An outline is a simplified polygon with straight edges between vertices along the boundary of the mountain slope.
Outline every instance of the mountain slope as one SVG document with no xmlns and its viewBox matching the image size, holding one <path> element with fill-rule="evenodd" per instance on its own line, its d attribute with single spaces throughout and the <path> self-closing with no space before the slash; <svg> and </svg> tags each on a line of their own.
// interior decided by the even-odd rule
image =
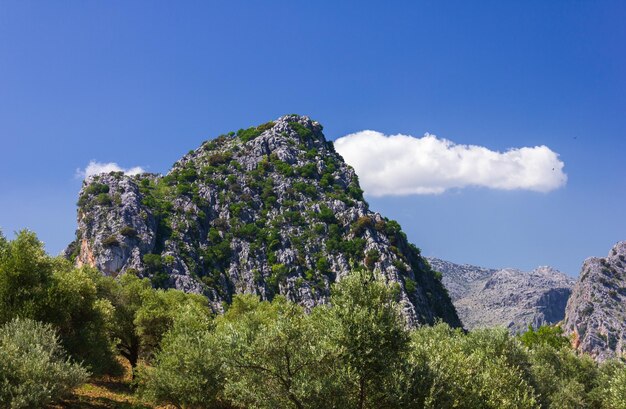
<svg viewBox="0 0 626 409">
<path fill-rule="evenodd" d="M 427 258 L 434 270 L 442 272 L 442 280 L 449 292 L 460 318 L 466 329 L 471 329 L 483 327 L 503 326 L 514 332 L 525 331 L 530 324 L 535 328 L 543 324 L 552 324 L 562 320 L 564 316 L 565 306 L 575 281 L 563 273 L 548 267 L 540 267 L 530 272 L 525 272 L 515 269 L 494 270 L 468 265 L 461 265 L 434 258 Z"/>
<path fill-rule="evenodd" d="M 564 328 L 567 333 L 574 335 L 575 346 L 581 351 L 589 353 L 601 361 L 614 357 L 626 357 L 626 241 L 616 243 L 606 258 L 591 257 L 585 260 L 582 266 L 580 277 L 574 288 L 566 309 L 566 316 L 564 322 Z"/>
<path fill-rule="evenodd" d="M 362 196 L 356 175 L 324 138 L 320 124 L 305 117 L 290 114 L 275 121 L 210 140 L 178 161 L 166 176 L 151 174 L 129 176 L 119 173 L 97 175 L 86 179 L 79 198 L 77 238 L 65 252 L 78 263 L 95 266 L 108 276 L 128 272 L 151 278 L 156 286 L 173 287 L 206 295 L 217 312 L 237 293 L 254 293 L 266 300 L 279 293 L 308 307 L 326 302 L 331 283 L 358 266 L 379 271 L 389 280 L 399 284 L 405 314 L 410 324 L 432 323 L 440 318 L 454 326 L 461 325 L 444 287 L 421 257 L 417 248 L 408 242 L 398 224 L 370 211 Z"/>
</svg>

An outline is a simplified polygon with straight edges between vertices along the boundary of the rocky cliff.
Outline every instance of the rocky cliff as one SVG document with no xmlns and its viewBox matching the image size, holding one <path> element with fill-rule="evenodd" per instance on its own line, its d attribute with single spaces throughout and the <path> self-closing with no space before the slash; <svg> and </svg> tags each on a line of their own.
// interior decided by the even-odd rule
<svg viewBox="0 0 626 409">
<path fill-rule="evenodd" d="M 504 326 L 512 332 L 524 332 L 530 324 L 535 328 L 544 324 L 551 324 L 561 321 L 564 316 L 566 304 L 575 281 L 563 273 L 548 267 L 540 267 L 530 272 L 525 272 L 515 269 L 490 269 L 468 265 L 461 265 L 434 258 L 427 258 L 433 269 L 442 273 L 442 281 L 447 288 L 463 324 L 466 329 L 485 327 Z"/>
<path fill-rule="evenodd" d="M 167 175 L 146 174 L 131 176 L 115 173 L 92 176 L 85 181 L 79 197 L 77 237 L 65 253 L 77 263 L 95 266 L 107 275 L 131 273 L 150 278 L 155 286 L 176 288 L 206 295 L 217 312 L 237 293 L 254 293 L 265 299 L 281 294 L 308 307 L 326 302 L 331 283 L 358 267 L 378 271 L 388 280 L 399 284 L 405 314 L 410 324 L 432 323 L 441 318 L 455 327 L 461 324 L 442 284 L 421 256 L 418 248 L 408 242 L 398 223 L 371 212 L 363 198 L 356 174 L 333 149 L 333 145 L 324 138 L 320 124 L 305 117 L 290 115 L 259 126 L 223 135 L 208 141 L 176 162 Z"/>
<path fill-rule="evenodd" d="M 566 309 L 566 316 L 564 322 L 564 328 L 566 332 L 573 335 L 576 348 L 593 356 L 600 361 L 615 357 L 626 357 L 626 240 L 615 245 L 606 258 L 593 257 L 584 261 L 579 279 L 574 288 Z"/>
</svg>

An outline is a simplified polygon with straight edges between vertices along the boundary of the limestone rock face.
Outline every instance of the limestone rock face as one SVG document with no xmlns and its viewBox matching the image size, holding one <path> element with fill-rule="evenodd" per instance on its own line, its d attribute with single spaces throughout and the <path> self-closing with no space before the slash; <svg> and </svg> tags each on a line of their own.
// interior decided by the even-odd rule
<svg viewBox="0 0 626 409">
<path fill-rule="evenodd" d="M 259 126 L 220 136 L 203 144 L 180 159 L 165 176 L 150 174 L 128 176 L 118 172 L 92 176 L 85 181 L 79 197 L 77 237 L 65 253 L 78 264 L 91 265 L 112 276 L 127 272 L 150 278 L 156 287 L 171 287 L 207 295 L 215 311 L 221 311 L 234 294 L 249 293 L 268 299 L 280 294 L 309 308 L 327 302 L 331 285 L 355 268 L 365 268 L 379 272 L 389 281 L 398 284 L 405 315 L 410 326 L 442 320 L 460 327 L 456 312 L 442 284 L 421 256 L 418 248 L 408 242 L 398 223 L 370 211 L 363 198 L 356 174 L 335 151 L 331 142 L 326 141 L 320 124 L 306 117 L 289 115 Z"/>
<path fill-rule="evenodd" d="M 563 320 L 566 304 L 575 281 L 566 275 L 550 267 L 540 267 L 530 272 L 525 272 L 515 269 L 490 269 L 468 265 L 460 265 L 434 258 L 427 258 L 434 270 L 441 271 L 444 284 L 448 290 L 463 324 L 466 329 L 500 326 L 504 326 L 514 333 L 523 332 L 531 325 L 535 328 L 544 324 L 553 324 Z"/>
<path fill-rule="evenodd" d="M 575 347 L 580 350 L 590 354 L 600 361 L 616 357 L 626 357 L 626 240 L 616 244 L 611 250 L 606 258 L 591 257 L 584 261 L 579 278 L 574 288 L 566 309 L 566 315 L 563 326 L 566 333 L 573 334 Z"/>
</svg>

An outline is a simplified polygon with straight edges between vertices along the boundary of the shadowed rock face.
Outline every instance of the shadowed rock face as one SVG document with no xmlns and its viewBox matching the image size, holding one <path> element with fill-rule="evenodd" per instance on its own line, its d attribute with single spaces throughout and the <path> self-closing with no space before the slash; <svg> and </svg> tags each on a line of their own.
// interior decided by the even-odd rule
<svg viewBox="0 0 626 409">
<path fill-rule="evenodd" d="M 540 267 L 530 272 L 525 272 L 515 269 L 490 269 L 468 265 L 460 265 L 434 258 L 427 258 L 433 269 L 443 273 L 443 282 L 448 290 L 459 315 L 466 329 L 500 326 L 506 327 L 512 332 L 524 332 L 531 324 L 534 328 L 544 324 L 551 324 L 561 321 L 564 317 L 566 304 L 575 281 L 563 273 L 548 267 Z"/>
<path fill-rule="evenodd" d="M 606 258 L 593 257 L 584 261 L 579 278 L 567 305 L 564 326 L 566 333 L 573 334 L 576 348 L 593 356 L 600 361 L 615 357 L 626 357 L 626 241 L 616 243 Z"/>
<path fill-rule="evenodd" d="M 309 308 L 327 301 L 331 283 L 358 267 L 378 271 L 388 280 L 398 284 L 405 315 L 411 326 L 443 320 L 456 327 L 461 324 L 443 286 L 396 223 L 370 211 L 363 198 L 356 174 L 334 150 L 332 143 L 325 140 L 320 124 L 306 117 L 289 115 L 263 125 L 216 138 L 206 142 L 180 159 L 166 176 L 150 174 L 131 176 L 115 173 L 97 175 L 86 179 L 79 197 L 77 237 L 65 253 L 77 263 L 94 266 L 109 276 L 127 272 L 151 278 L 155 286 L 172 287 L 206 295 L 217 312 L 238 293 L 252 293 L 268 300 L 279 293 Z"/>
</svg>

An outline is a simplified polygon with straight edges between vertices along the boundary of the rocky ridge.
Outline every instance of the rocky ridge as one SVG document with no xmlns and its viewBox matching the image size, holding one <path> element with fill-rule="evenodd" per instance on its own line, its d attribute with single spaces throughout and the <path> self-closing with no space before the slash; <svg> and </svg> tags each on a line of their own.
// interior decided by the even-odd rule
<svg viewBox="0 0 626 409">
<path fill-rule="evenodd" d="M 588 353 L 600 361 L 616 357 L 626 358 L 626 240 L 616 244 L 605 258 L 593 257 L 587 259 L 583 263 L 579 279 L 575 286 L 566 308 L 566 314 L 563 325 L 565 331 L 573 336 L 575 347 L 581 351 Z"/>
<path fill-rule="evenodd" d="M 429 323 L 442 319 L 454 326 L 461 326 L 455 310 L 441 282 L 420 255 L 419 249 L 408 242 L 398 223 L 370 211 L 363 198 L 356 174 L 335 151 L 331 142 L 326 141 L 320 124 L 306 117 L 288 115 L 262 125 L 229 133 L 208 141 L 176 162 L 167 175 L 145 174 L 129 176 L 119 172 L 92 176 L 85 180 L 78 200 L 78 226 L 76 238 L 65 253 L 79 265 L 91 265 L 112 276 L 127 272 L 150 278 L 156 287 L 171 287 L 206 295 L 216 311 L 222 311 L 234 294 L 250 292 L 266 300 L 280 294 L 307 307 L 327 302 L 331 283 L 358 267 L 380 272 L 387 280 L 398 284 L 405 315 L 410 325 Z"/>
<path fill-rule="evenodd" d="M 575 281 L 566 275 L 550 267 L 540 267 L 530 272 L 526 272 L 510 268 L 498 270 L 468 265 L 461 265 L 434 258 L 427 258 L 433 269 L 442 273 L 442 280 L 448 291 L 465 328 L 470 330 L 483 327 L 504 326 L 514 333 L 523 332 L 531 325 L 536 328 L 544 324 L 553 324 L 563 320 L 566 304 Z"/>
</svg>

